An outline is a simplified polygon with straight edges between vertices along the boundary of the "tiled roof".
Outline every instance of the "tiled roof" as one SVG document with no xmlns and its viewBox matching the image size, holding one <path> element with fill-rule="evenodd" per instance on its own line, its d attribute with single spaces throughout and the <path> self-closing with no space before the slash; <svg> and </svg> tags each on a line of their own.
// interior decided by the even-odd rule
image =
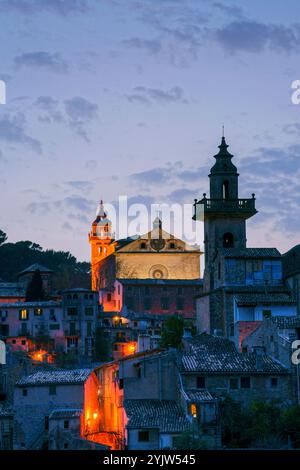
<svg viewBox="0 0 300 470">
<path fill-rule="evenodd" d="M 53 271 L 47 267 L 44 266 L 38 263 L 36 263 L 31 265 L 22 271 L 18 273 L 18 276 L 20 276 L 27 273 L 33 273 L 37 270 L 38 270 L 43 273 L 52 273 Z"/>
<path fill-rule="evenodd" d="M 83 410 L 81 409 L 71 409 L 73 408 L 67 409 L 69 408 L 65 408 L 63 409 L 56 409 L 52 411 L 49 417 L 49 419 L 61 419 L 66 418 L 70 419 L 73 418 L 80 418 L 81 415 Z"/>
<path fill-rule="evenodd" d="M 150 278 L 142 279 L 133 279 L 119 278 L 118 281 L 123 284 L 126 285 L 147 285 L 176 286 L 202 286 L 203 284 L 203 279 L 190 279 L 192 280 L 184 279 L 154 279 Z"/>
<path fill-rule="evenodd" d="M 234 258 L 281 258 L 281 255 L 279 251 L 275 248 L 244 248 L 240 249 L 234 248 L 226 248 L 221 252 L 223 253 L 225 257 Z"/>
<path fill-rule="evenodd" d="M 43 308 L 48 307 L 55 307 L 57 308 L 62 306 L 60 305 L 62 305 L 60 301 L 52 301 L 48 300 L 50 301 L 44 301 L 28 302 L 22 301 L 24 302 L 17 301 L 19 302 L 0 302 L 0 310 L 6 308 L 20 308 L 24 307 L 28 308 L 43 307 Z"/>
<path fill-rule="evenodd" d="M 264 304 L 262 305 L 279 304 L 283 305 L 286 304 L 296 304 L 296 302 L 289 294 L 285 293 L 271 293 L 267 294 L 261 293 L 254 293 L 252 294 L 240 294 L 235 297 L 238 305 L 253 305 Z"/>
<path fill-rule="evenodd" d="M 54 370 L 44 370 L 36 372 L 27 376 L 22 377 L 16 384 L 18 386 L 31 386 L 48 385 L 79 384 L 84 383 L 93 370 L 84 368 L 82 369 L 74 369 L 64 370 L 60 369 Z"/>
<path fill-rule="evenodd" d="M 298 316 L 273 316 L 275 317 L 271 317 L 271 321 L 279 327 L 279 328 L 286 329 L 300 328 L 300 317 Z"/>
<path fill-rule="evenodd" d="M 284 277 L 287 277 L 300 273 L 300 244 L 298 244 L 289 250 L 289 251 L 282 255 L 282 259 L 283 271 Z"/>
<path fill-rule="evenodd" d="M 211 394 L 208 390 L 185 390 L 184 393 L 189 401 L 198 402 L 202 402 L 213 401 L 215 400 Z"/>
<path fill-rule="evenodd" d="M 260 357 L 259 368 L 257 365 L 257 357 L 256 353 L 238 353 L 233 342 L 221 337 L 216 337 L 203 333 L 189 340 L 187 340 L 189 351 L 182 354 L 180 364 L 182 371 L 187 373 L 192 372 L 207 374 L 281 374 L 289 372 L 286 368 L 268 355 L 264 354 Z"/>
<path fill-rule="evenodd" d="M 175 401 L 167 400 L 128 399 L 124 401 L 124 406 L 129 420 L 127 426 L 128 428 L 143 429 L 149 429 L 158 428 L 162 432 L 171 432 L 175 433 L 184 431 L 189 428 L 189 423 L 180 407 Z"/>
<path fill-rule="evenodd" d="M 18 283 L 0 282 L 0 297 L 24 297 L 26 293 L 26 290 L 24 286 Z"/>
<path fill-rule="evenodd" d="M 0 418 L 3 417 L 8 417 L 13 416 L 13 410 L 8 406 L 6 404 L 0 403 Z"/>
</svg>

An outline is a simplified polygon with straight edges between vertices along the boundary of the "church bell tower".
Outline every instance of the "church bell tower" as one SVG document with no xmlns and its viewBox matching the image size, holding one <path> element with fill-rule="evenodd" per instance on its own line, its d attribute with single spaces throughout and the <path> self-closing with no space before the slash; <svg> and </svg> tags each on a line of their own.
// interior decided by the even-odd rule
<svg viewBox="0 0 300 470">
<path fill-rule="evenodd" d="M 105 211 L 103 201 L 101 200 L 96 213 L 96 217 L 92 224 L 91 230 L 89 234 L 89 241 L 91 248 L 91 266 L 92 288 L 93 290 L 97 290 L 99 286 L 99 263 L 110 254 L 114 251 L 114 247 L 111 221 L 109 220 Z"/>
<path fill-rule="evenodd" d="M 216 160 L 210 171 L 209 177 L 210 181 L 210 192 L 209 199 L 205 192 L 201 200 L 195 200 L 195 219 L 204 221 L 205 268 L 204 277 L 204 290 L 210 290 L 214 288 L 214 262 L 219 252 L 227 248 L 241 249 L 246 247 L 246 220 L 251 217 L 257 212 L 255 208 L 255 197 L 254 193 L 250 199 L 239 199 L 238 181 L 239 175 L 236 167 L 232 161 L 233 155 L 229 153 L 227 144 L 224 135 L 219 146 L 219 151 L 214 157 Z"/>
</svg>

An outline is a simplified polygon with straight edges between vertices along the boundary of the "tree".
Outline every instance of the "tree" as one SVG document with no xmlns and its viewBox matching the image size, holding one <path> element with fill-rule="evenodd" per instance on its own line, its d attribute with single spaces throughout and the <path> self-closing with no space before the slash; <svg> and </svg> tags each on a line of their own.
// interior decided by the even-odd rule
<svg viewBox="0 0 300 470">
<path fill-rule="evenodd" d="M 94 361 L 108 362 L 107 361 L 111 360 L 110 345 L 109 339 L 105 334 L 103 328 L 96 328 L 95 335 Z"/>
<path fill-rule="evenodd" d="M 163 324 L 160 345 L 164 348 L 172 347 L 179 348 L 181 344 L 183 333 L 184 324 L 184 320 L 181 316 L 173 315 L 168 317 Z"/>
<path fill-rule="evenodd" d="M 282 435 L 286 438 L 287 442 L 290 438 L 292 444 L 294 448 L 300 448 L 300 406 L 292 406 L 283 411 L 282 416 L 280 422 L 280 427 Z"/>
<path fill-rule="evenodd" d="M 177 450 L 212 450 L 215 446 L 214 438 L 212 436 L 201 434 L 198 429 L 197 429 L 184 432 L 174 439 L 174 448 Z"/>
<path fill-rule="evenodd" d="M 7 235 L 4 231 L 0 230 L 0 245 L 1 245 L 6 242 L 7 239 Z"/>
<path fill-rule="evenodd" d="M 26 300 L 27 302 L 34 301 L 39 301 L 44 300 L 45 296 L 43 287 L 43 283 L 40 271 L 36 270 L 33 275 L 27 287 L 26 296 Z"/>
</svg>

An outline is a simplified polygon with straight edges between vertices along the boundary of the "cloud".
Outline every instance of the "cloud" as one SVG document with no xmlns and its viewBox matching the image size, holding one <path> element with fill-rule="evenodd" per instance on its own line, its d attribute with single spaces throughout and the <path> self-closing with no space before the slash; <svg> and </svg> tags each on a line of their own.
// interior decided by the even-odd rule
<svg viewBox="0 0 300 470">
<path fill-rule="evenodd" d="M 50 211 L 50 203 L 46 202 L 33 202 L 29 204 L 25 207 L 25 209 L 26 211 L 33 215 L 40 215 L 38 216 L 44 215 L 48 215 Z"/>
<path fill-rule="evenodd" d="M 166 91 L 161 89 L 155 88 L 147 88 L 142 86 L 138 86 L 133 89 L 134 94 L 126 95 L 127 99 L 131 102 L 139 102 L 144 104 L 157 103 L 161 104 L 176 103 L 183 103 L 185 104 L 189 102 L 184 96 L 184 92 L 182 88 L 178 86 L 174 86 L 169 90 Z"/>
<path fill-rule="evenodd" d="M 184 188 L 180 188 L 173 191 L 166 197 L 173 202 L 184 203 L 193 203 L 195 198 L 198 196 L 198 193 L 193 190 L 188 189 Z"/>
<path fill-rule="evenodd" d="M 85 164 L 85 168 L 90 169 L 96 169 L 98 165 L 98 162 L 95 160 L 88 160 Z"/>
<path fill-rule="evenodd" d="M 292 145 L 285 148 L 278 147 L 272 148 L 262 147 L 256 150 L 253 154 L 242 160 L 239 166 L 244 190 L 250 193 L 255 192 L 257 199 L 257 207 L 263 214 L 271 216 L 273 220 L 274 231 L 282 230 L 286 233 L 298 232 L 300 228 L 300 224 L 295 223 L 294 214 L 299 214 L 300 208 L 300 169 L 299 165 L 300 149 L 300 145 Z M 257 219 L 255 217 L 253 223 L 255 224 Z"/>
<path fill-rule="evenodd" d="M 164 183 L 169 180 L 170 176 L 170 172 L 169 169 L 165 168 L 155 168 L 153 169 L 137 173 L 130 175 L 130 179 L 131 179 L 137 183 L 142 184 L 146 184 L 159 185 Z"/>
<path fill-rule="evenodd" d="M 40 154 L 42 153 L 42 146 L 40 141 L 31 137 L 27 134 L 25 130 L 26 126 L 26 119 L 23 113 L 19 113 L 15 115 L 4 114 L 0 116 L 0 140 L 12 144 L 22 144 L 30 146 L 34 151 Z"/>
<path fill-rule="evenodd" d="M 253 53 L 257 53 L 262 51 L 268 47 L 273 50 L 281 52 L 289 52 L 299 48 L 300 42 L 300 30 L 299 25 L 295 25 L 288 27 L 283 25 L 267 24 L 252 20 L 243 19 L 234 21 L 218 29 L 213 33 L 216 40 L 224 49 L 233 54 L 234 53 L 243 51 Z"/>
<path fill-rule="evenodd" d="M 74 209 L 81 211 L 79 212 L 87 213 L 91 212 L 91 208 L 92 210 L 95 205 L 95 202 L 89 200 L 84 197 L 75 195 L 71 195 L 73 196 L 66 197 L 63 201 L 57 201 L 56 204 L 59 207 L 63 206 Z"/>
<path fill-rule="evenodd" d="M 24 53 L 15 57 L 14 60 L 15 67 L 18 69 L 25 67 L 39 68 L 49 70 L 56 73 L 66 73 L 68 69 L 67 63 L 61 58 L 60 54 L 56 53 L 53 54 L 43 51 Z"/>
<path fill-rule="evenodd" d="M 89 0 L 0 0 L 0 11 L 15 13 L 20 13 L 26 15 L 31 15 L 43 13 L 48 13 L 57 14 L 62 16 L 66 16 L 70 14 L 77 13 L 86 13 L 89 9 L 90 4 Z"/>
<path fill-rule="evenodd" d="M 68 120 L 70 127 L 74 129 L 84 140 L 89 141 L 85 128 L 85 126 L 94 120 L 98 118 L 98 105 L 89 101 L 82 97 L 74 97 L 64 101 L 65 110 Z"/>
<path fill-rule="evenodd" d="M 227 5 L 220 2 L 216 2 L 212 5 L 217 9 L 218 9 L 227 15 L 231 17 L 234 17 L 239 18 L 243 16 L 243 9 L 235 5 Z"/>
<path fill-rule="evenodd" d="M 121 43 L 130 48 L 141 50 L 145 50 L 153 54 L 156 54 L 162 51 L 162 45 L 159 39 L 146 39 L 135 37 L 129 39 L 122 41 L 123 42 Z"/>
<path fill-rule="evenodd" d="M 59 101 L 49 96 L 41 96 L 37 98 L 34 104 L 35 107 L 43 113 L 39 115 L 39 121 L 47 123 L 56 122 L 63 122 L 64 118 L 62 113 L 59 109 Z"/>
<path fill-rule="evenodd" d="M 283 132 L 285 132 L 287 134 L 295 134 L 299 136 L 300 134 L 300 124 L 298 123 L 290 123 L 292 124 L 285 125 L 283 128 Z"/>
<path fill-rule="evenodd" d="M 90 181 L 86 181 L 78 180 L 76 181 L 71 181 L 67 182 L 67 185 L 76 190 L 87 192 L 91 190 L 93 186 L 91 182 Z"/>
</svg>

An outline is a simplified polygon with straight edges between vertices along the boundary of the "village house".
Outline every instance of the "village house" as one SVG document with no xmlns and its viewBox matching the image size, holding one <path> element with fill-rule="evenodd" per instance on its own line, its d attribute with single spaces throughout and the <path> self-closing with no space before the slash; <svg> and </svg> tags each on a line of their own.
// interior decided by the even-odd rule
<svg viewBox="0 0 300 470">
<path fill-rule="evenodd" d="M 296 403 L 296 391 L 293 376 L 289 368 L 276 359 L 259 348 L 249 352 L 238 352 L 233 341 L 225 338 L 203 333 L 192 338 L 184 338 L 184 351 L 180 360 L 180 370 L 184 387 L 188 388 L 204 390 L 221 399 L 229 396 L 240 403 L 245 407 L 249 406 L 253 401 L 266 401 L 279 400 L 287 405 Z"/>
<path fill-rule="evenodd" d="M 93 415 L 94 410 L 90 409 L 84 399 L 90 395 L 90 389 L 96 387 L 92 369 L 85 369 L 55 370 L 40 370 L 29 375 L 23 377 L 15 384 L 14 401 L 14 449 L 34 449 L 49 448 L 49 421 L 51 416 L 51 447 L 61 448 L 65 448 L 63 439 L 57 443 L 53 442 L 54 437 L 53 431 L 55 427 L 53 423 L 55 415 L 53 412 L 62 409 L 67 410 L 81 410 L 79 417 L 79 411 L 76 413 L 76 419 L 83 420 L 83 413 L 89 414 L 91 420 L 96 419 Z M 80 430 L 81 426 L 73 426 L 74 422 L 65 417 L 64 429 L 69 431 L 65 443 L 72 448 L 70 442 L 74 429 Z M 80 432 L 74 436 L 77 438 L 81 437 Z"/>
</svg>

